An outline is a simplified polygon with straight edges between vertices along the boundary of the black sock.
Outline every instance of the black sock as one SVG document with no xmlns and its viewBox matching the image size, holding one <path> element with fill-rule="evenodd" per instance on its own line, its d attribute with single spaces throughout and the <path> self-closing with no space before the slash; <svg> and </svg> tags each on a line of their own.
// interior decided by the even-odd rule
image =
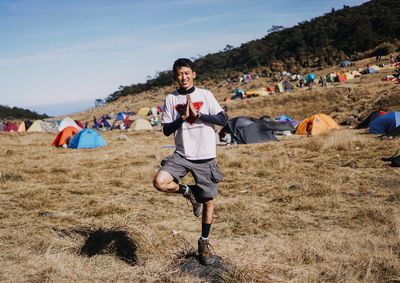
<svg viewBox="0 0 400 283">
<path fill-rule="evenodd" d="M 211 224 L 202 223 L 202 231 L 201 236 L 204 238 L 208 238 L 209 236 L 210 231 L 211 227 Z"/>
<path fill-rule="evenodd" d="M 178 192 L 182 194 L 185 194 L 187 189 L 187 187 L 188 186 L 184 185 L 179 184 L 179 187 Z"/>
</svg>

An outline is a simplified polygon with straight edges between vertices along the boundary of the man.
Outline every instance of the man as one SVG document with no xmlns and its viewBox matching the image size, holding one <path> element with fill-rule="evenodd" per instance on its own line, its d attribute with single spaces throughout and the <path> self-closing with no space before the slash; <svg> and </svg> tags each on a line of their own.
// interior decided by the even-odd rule
<svg viewBox="0 0 400 283">
<path fill-rule="evenodd" d="M 217 194 L 217 183 L 222 180 L 222 175 L 216 164 L 216 141 L 214 125 L 224 126 L 227 121 L 223 110 L 210 91 L 194 87 L 194 81 L 196 74 L 192 60 L 181 58 L 174 62 L 173 69 L 175 79 L 179 86 L 177 90 L 167 96 L 162 117 L 163 133 L 168 136 L 174 133 L 176 149 L 173 155 L 165 158 L 161 163 L 161 168 L 155 177 L 153 183 L 156 189 L 163 192 L 180 193 L 192 203 L 194 216 L 199 217 L 202 213 L 202 229 L 201 236 L 198 241 L 198 251 L 201 264 L 210 265 L 214 263 L 214 259 L 208 239 L 213 217 L 213 199 Z M 179 184 L 180 179 L 185 176 L 190 171 L 194 177 L 195 185 Z"/>
</svg>

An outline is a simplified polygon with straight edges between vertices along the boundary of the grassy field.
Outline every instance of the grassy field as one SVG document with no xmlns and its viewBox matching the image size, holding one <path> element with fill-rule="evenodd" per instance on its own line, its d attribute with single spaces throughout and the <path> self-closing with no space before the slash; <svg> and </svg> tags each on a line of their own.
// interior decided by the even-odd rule
<svg viewBox="0 0 400 283">
<path fill-rule="evenodd" d="M 265 282 L 400 282 L 400 171 L 380 159 L 392 155 L 400 146 L 400 139 L 385 140 L 345 127 L 324 135 L 311 137 L 291 136 L 281 138 L 279 142 L 234 146 L 218 146 L 218 162 L 226 178 L 220 185 L 220 194 L 216 199 L 215 217 L 211 233 L 211 242 L 220 258 L 218 270 L 204 270 L 189 261 L 196 248 L 201 226 L 199 219 L 195 219 L 187 201 L 180 196 L 160 193 L 152 187 L 152 179 L 162 159 L 173 152 L 173 139 L 158 132 L 103 132 L 108 147 L 86 150 L 58 149 L 50 146 L 55 134 L 30 134 L 0 133 L 0 282 L 73 282 L 77 281 L 182 282 L 218 281 Z M 341 123 L 351 116 L 356 119 L 378 106 L 400 107 L 400 85 L 380 82 L 378 75 L 368 80 L 361 78 L 343 85 L 286 95 L 257 98 L 228 105 L 230 115 L 291 114 L 297 119 L 317 112 L 325 112 Z M 158 93 L 146 102 L 159 100 Z M 93 112 L 77 114 L 90 118 Z M 136 105 L 134 100 L 125 103 Z"/>
</svg>

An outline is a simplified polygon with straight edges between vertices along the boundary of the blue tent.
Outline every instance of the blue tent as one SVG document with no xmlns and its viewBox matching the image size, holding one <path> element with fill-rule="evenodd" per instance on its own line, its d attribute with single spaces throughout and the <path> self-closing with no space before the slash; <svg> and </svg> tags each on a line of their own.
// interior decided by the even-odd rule
<svg viewBox="0 0 400 283">
<path fill-rule="evenodd" d="M 307 84 L 313 81 L 314 81 L 314 80 L 316 77 L 317 76 L 313 73 L 311 73 L 305 76 L 305 80 Z"/>
<path fill-rule="evenodd" d="M 125 120 L 126 116 L 127 115 L 123 112 L 119 112 L 116 116 L 115 120 L 120 121 L 121 121 Z"/>
<path fill-rule="evenodd" d="M 348 60 L 344 60 L 341 65 L 342 67 L 346 67 L 351 66 L 351 62 Z"/>
<path fill-rule="evenodd" d="M 80 149 L 81 148 L 95 148 L 107 145 L 105 141 L 101 135 L 95 130 L 91 129 L 84 129 L 74 136 L 69 145 L 70 148 Z"/>
<path fill-rule="evenodd" d="M 371 74 L 376 73 L 379 71 L 374 68 L 370 67 L 367 68 L 362 72 L 366 74 Z"/>
<path fill-rule="evenodd" d="M 399 126 L 400 126 L 400 112 L 390 112 L 377 118 L 370 123 L 369 128 L 369 132 L 372 134 L 386 134 L 392 131 Z"/>
</svg>

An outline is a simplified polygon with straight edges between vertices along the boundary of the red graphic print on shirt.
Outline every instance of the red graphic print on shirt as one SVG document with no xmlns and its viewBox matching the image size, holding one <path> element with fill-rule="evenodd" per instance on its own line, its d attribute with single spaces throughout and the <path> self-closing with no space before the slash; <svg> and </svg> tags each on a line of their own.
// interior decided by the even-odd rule
<svg viewBox="0 0 400 283">
<path fill-rule="evenodd" d="M 184 113 L 185 113 L 186 108 L 186 104 L 177 104 L 175 107 L 176 111 L 182 115 Z M 199 101 L 197 102 L 192 102 L 193 105 L 198 112 L 202 107 L 204 104 L 204 102 L 203 101 Z M 194 120 L 195 122 L 196 117 L 190 117 L 185 121 L 189 123 L 189 124 L 193 124 Z"/>
</svg>

